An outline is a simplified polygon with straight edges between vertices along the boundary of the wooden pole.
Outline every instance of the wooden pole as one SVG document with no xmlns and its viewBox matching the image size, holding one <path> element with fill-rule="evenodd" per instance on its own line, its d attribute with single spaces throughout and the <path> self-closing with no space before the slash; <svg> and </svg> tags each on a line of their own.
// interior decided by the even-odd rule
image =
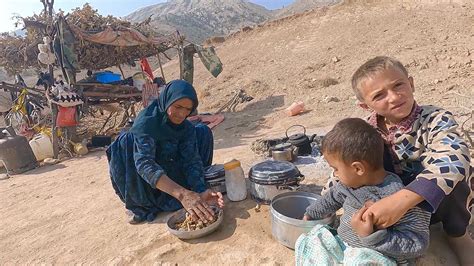
<svg viewBox="0 0 474 266">
<path fill-rule="evenodd" d="M 160 57 L 160 55 L 158 52 L 157 56 L 160 69 L 161 73 L 161 75 L 165 83 L 166 83 L 166 81 L 162 65 Z"/>
<path fill-rule="evenodd" d="M 183 60 L 184 55 L 183 54 L 184 51 L 183 46 L 184 48 L 183 44 L 179 31 L 175 32 L 178 34 L 176 35 L 177 41 L 177 46 L 179 62 L 180 75 L 180 79 L 183 79 L 184 77 L 184 64 Z"/>
<path fill-rule="evenodd" d="M 121 73 L 122 77 L 122 79 L 125 79 L 126 78 L 124 74 L 123 69 L 122 69 L 120 64 L 118 64 L 118 67 Z"/>
<path fill-rule="evenodd" d="M 128 94 L 123 93 L 103 92 L 102 92 L 87 91 L 83 93 L 84 97 L 93 97 L 112 98 L 125 98 L 138 97 L 142 96 L 142 93 L 141 92 L 135 93 L 126 93 Z"/>
<path fill-rule="evenodd" d="M 58 140 L 57 127 L 56 122 L 58 114 L 58 108 L 56 104 L 55 103 L 51 103 L 52 119 L 52 134 L 53 152 L 53 156 L 56 160 L 57 159 L 59 154 L 59 147 Z M 42 2 L 45 8 L 45 14 L 48 14 L 49 18 L 48 24 L 50 31 L 53 26 L 53 10 L 54 0 L 44 0 L 40 2 Z M 53 65 L 49 65 L 49 73 L 52 79 L 53 81 L 54 79 L 54 72 Z M 52 44 L 53 38 L 50 38 L 51 39 L 50 48 L 52 52 L 53 50 Z"/>
<path fill-rule="evenodd" d="M 180 79 L 183 79 L 184 78 L 183 61 L 183 57 L 182 53 L 183 49 L 182 50 L 180 46 L 178 49 L 179 66 L 180 72 Z"/>
<path fill-rule="evenodd" d="M 52 123 L 52 132 L 53 152 L 53 156 L 56 160 L 58 158 L 59 154 L 59 139 L 57 131 L 57 126 L 56 122 L 58 114 L 58 108 L 56 104 L 52 103 L 51 102 L 52 118 L 53 116 Z"/>
</svg>

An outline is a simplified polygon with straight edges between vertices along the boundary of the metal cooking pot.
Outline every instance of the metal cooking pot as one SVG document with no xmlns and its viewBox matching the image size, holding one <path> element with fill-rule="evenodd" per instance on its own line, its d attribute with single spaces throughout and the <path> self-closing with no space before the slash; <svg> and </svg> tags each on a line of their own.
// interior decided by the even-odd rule
<svg viewBox="0 0 474 266">
<path fill-rule="evenodd" d="M 317 135 L 313 134 L 310 138 L 306 134 L 306 129 L 304 126 L 300 125 L 293 125 L 288 128 L 285 133 L 286 137 L 287 137 L 289 142 L 294 146 L 298 148 L 298 155 L 307 155 L 311 154 L 312 150 L 311 143 Z M 294 127 L 300 127 L 303 129 L 303 133 L 299 133 L 288 136 L 288 131 Z"/>
<path fill-rule="evenodd" d="M 298 148 L 297 148 L 289 143 L 283 143 L 275 146 L 271 148 L 271 153 L 272 157 L 274 160 L 283 161 L 288 161 L 290 162 L 294 160 L 298 155 Z"/>
<path fill-rule="evenodd" d="M 249 172 L 250 190 L 253 199 L 261 203 L 269 204 L 274 197 L 285 192 L 298 190 L 300 181 L 304 180 L 304 176 L 299 171 L 297 167 L 291 163 L 286 161 L 278 161 L 268 160 L 257 164 L 252 167 Z"/>
<path fill-rule="evenodd" d="M 225 177 L 225 172 L 223 164 L 216 164 L 206 167 L 204 170 L 204 177 L 207 184 L 208 188 L 210 188 L 217 192 L 221 192 L 222 194 L 226 194 Z"/>
<path fill-rule="evenodd" d="M 282 244 L 294 250 L 296 240 L 301 234 L 309 232 L 316 224 L 332 224 L 335 219 L 335 214 L 323 219 L 319 220 L 306 221 L 302 220 L 307 207 L 318 200 L 321 196 L 313 193 L 297 191 L 299 192 L 287 192 L 274 197 L 271 203 L 271 213 L 272 235 L 276 239 Z"/>
</svg>

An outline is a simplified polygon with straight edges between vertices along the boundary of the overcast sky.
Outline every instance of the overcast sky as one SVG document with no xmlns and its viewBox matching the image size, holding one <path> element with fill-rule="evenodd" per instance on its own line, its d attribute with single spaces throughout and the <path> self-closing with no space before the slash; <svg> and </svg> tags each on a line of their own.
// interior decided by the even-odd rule
<svg viewBox="0 0 474 266">
<path fill-rule="evenodd" d="M 95 9 L 98 9 L 100 14 L 105 15 L 124 16 L 142 7 L 164 2 L 167 0 L 54 0 L 54 6 L 55 10 L 61 9 L 65 11 L 69 11 L 73 8 L 81 6 L 88 1 Z M 23 16 L 29 16 L 38 13 L 42 10 L 43 6 L 39 0 L 0 0 L 0 32 L 10 31 L 15 30 L 14 25 L 14 21 L 10 19 L 16 14 Z M 295 0 L 250 0 L 250 2 L 256 3 L 264 6 L 269 9 L 277 9 L 288 5 Z"/>
</svg>

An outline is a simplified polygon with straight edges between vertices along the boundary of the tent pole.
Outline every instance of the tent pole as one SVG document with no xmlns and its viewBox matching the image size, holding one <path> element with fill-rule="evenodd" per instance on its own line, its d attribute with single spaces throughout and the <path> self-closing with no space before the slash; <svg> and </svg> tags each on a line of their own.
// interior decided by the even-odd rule
<svg viewBox="0 0 474 266">
<path fill-rule="evenodd" d="M 183 79 L 184 77 L 183 63 L 183 59 L 182 50 L 180 46 L 179 45 L 178 52 L 179 63 L 180 75 L 180 79 Z"/>
<path fill-rule="evenodd" d="M 53 152 L 53 156 L 56 160 L 57 159 L 59 154 L 59 149 L 57 129 L 56 121 L 58 113 L 58 108 L 56 104 L 51 102 L 52 122 L 52 134 Z M 45 10 L 45 14 L 48 14 L 49 20 L 49 24 L 50 28 L 52 28 L 53 20 L 53 10 L 54 0 L 42 0 L 41 2 L 43 3 Z M 54 72 L 53 65 L 49 65 L 49 73 L 53 81 L 54 81 Z M 49 44 L 51 49 L 51 51 L 53 51 L 52 42 L 54 38 L 51 38 L 51 43 Z M 54 84 L 50 84 L 51 87 Z"/>
<path fill-rule="evenodd" d="M 121 64 L 118 64 L 118 67 L 121 73 L 122 77 L 122 79 L 125 79 L 126 78 L 124 74 L 122 67 L 121 69 Z"/>
<path fill-rule="evenodd" d="M 160 57 L 160 55 L 158 52 L 157 56 L 160 69 L 161 73 L 161 75 L 165 83 L 166 83 L 166 81 L 162 65 Z"/>
</svg>

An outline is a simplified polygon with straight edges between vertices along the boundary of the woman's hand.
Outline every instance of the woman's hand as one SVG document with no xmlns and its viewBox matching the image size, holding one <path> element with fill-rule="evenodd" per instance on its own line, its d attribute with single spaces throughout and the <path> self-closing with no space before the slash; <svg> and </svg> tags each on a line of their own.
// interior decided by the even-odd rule
<svg viewBox="0 0 474 266">
<path fill-rule="evenodd" d="M 398 222 L 406 213 L 410 209 L 414 207 L 419 203 L 423 201 L 423 198 L 417 194 L 411 191 L 403 189 L 393 194 L 374 203 L 372 202 L 367 202 L 366 205 L 368 207 L 362 217 L 365 220 L 367 220 L 369 215 L 373 215 L 373 221 L 376 227 L 380 229 L 387 228 Z"/>
<path fill-rule="evenodd" d="M 156 188 L 169 194 L 174 197 L 180 201 L 184 208 L 191 216 L 193 220 L 200 220 L 204 222 L 212 221 L 214 216 L 214 212 L 209 205 L 209 204 L 213 205 L 217 204 L 221 209 L 224 205 L 224 201 L 221 193 L 212 191 L 213 190 L 207 190 L 201 193 L 200 194 L 186 189 L 179 185 L 168 177 L 167 175 L 162 175 L 156 184 Z"/>
<path fill-rule="evenodd" d="M 200 194 L 186 189 L 181 186 L 172 180 L 166 175 L 162 175 L 156 184 L 156 188 L 160 190 L 169 194 L 180 201 L 184 208 L 191 216 L 193 220 L 200 220 L 204 222 L 212 221 L 214 214 L 214 212 L 207 203 L 212 201 L 210 199 L 214 198 L 213 194 L 208 190 Z M 220 201 L 223 207 L 223 203 L 222 196 L 220 193 L 216 197 L 221 199 L 216 201 L 219 203 Z"/>
<path fill-rule="evenodd" d="M 202 198 L 201 194 L 188 190 L 183 195 L 180 201 L 184 208 L 191 216 L 194 221 L 199 220 L 206 222 L 212 221 L 214 214 L 214 212 L 204 199 Z"/>
<path fill-rule="evenodd" d="M 223 208 L 224 206 L 224 200 L 222 195 L 220 192 L 216 192 L 210 189 L 208 189 L 200 194 L 201 197 L 207 204 L 212 205 L 216 205 L 220 208 Z"/>
<path fill-rule="evenodd" d="M 210 205 L 215 205 L 217 204 L 221 209 L 224 205 L 224 201 L 221 193 L 212 191 L 208 189 L 200 194 L 192 191 L 188 191 L 184 193 L 181 202 L 183 206 L 186 210 L 191 216 L 193 220 L 200 220 L 204 222 L 208 222 L 212 221 L 215 214 Z"/>
</svg>

